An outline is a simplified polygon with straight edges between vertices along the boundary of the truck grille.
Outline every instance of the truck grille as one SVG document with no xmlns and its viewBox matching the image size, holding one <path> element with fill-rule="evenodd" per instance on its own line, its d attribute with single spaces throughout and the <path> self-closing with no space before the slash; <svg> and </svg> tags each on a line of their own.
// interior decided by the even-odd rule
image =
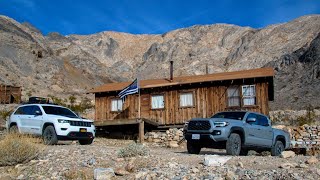
<svg viewBox="0 0 320 180">
<path fill-rule="evenodd" d="M 69 122 L 71 126 L 78 126 L 91 127 L 91 124 L 93 123 L 89 122 L 77 121 L 71 121 Z"/>
<path fill-rule="evenodd" d="M 190 121 L 188 125 L 188 130 L 210 130 L 211 126 L 210 122 L 208 121 Z"/>
</svg>

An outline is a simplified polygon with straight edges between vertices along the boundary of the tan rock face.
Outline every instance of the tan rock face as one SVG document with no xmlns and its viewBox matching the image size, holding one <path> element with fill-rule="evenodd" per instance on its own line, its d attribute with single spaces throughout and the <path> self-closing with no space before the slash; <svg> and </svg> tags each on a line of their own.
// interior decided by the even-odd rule
<svg viewBox="0 0 320 180">
<path fill-rule="evenodd" d="M 26 24 L 21 24 L 5 16 L 0 16 L 1 29 L 0 34 L 0 61 L 5 63 L 0 64 L 1 82 L 23 86 L 26 91 L 31 90 L 37 95 L 77 93 L 81 94 L 95 86 L 106 83 L 132 80 L 138 76 L 143 79 L 156 78 L 164 78 L 169 76 L 169 61 L 174 60 L 174 76 L 204 74 L 207 64 L 210 73 L 257 68 L 264 66 L 271 66 L 276 69 L 275 90 L 276 100 L 272 107 L 291 107 L 296 108 L 309 103 L 320 104 L 319 99 L 312 98 L 319 87 L 320 66 L 311 60 L 316 59 L 317 52 L 307 53 L 311 45 L 315 44 L 312 50 L 317 50 L 317 43 L 313 43 L 319 32 L 320 26 L 320 15 L 302 17 L 288 23 L 269 26 L 263 29 L 256 29 L 224 24 L 197 26 L 172 31 L 162 35 L 136 35 L 114 32 L 105 32 L 89 35 L 72 35 L 64 36 L 57 33 L 51 33 L 44 37 L 36 28 Z M 301 94 L 306 95 L 301 99 Z"/>
</svg>

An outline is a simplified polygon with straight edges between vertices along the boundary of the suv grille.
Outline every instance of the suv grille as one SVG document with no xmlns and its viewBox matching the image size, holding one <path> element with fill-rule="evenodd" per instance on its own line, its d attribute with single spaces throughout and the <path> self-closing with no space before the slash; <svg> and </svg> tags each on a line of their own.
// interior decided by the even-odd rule
<svg viewBox="0 0 320 180">
<path fill-rule="evenodd" d="M 188 130 L 210 130 L 211 126 L 210 122 L 208 121 L 190 121 L 188 125 Z"/>
<path fill-rule="evenodd" d="M 89 122 L 77 121 L 69 121 L 70 125 L 73 126 L 80 126 L 91 127 L 91 124 L 93 123 Z"/>
</svg>

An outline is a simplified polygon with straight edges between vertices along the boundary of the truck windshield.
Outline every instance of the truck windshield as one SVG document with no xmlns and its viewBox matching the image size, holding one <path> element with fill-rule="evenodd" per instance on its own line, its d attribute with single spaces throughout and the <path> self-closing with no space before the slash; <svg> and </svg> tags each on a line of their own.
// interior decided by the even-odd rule
<svg viewBox="0 0 320 180">
<path fill-rule="evenodd" d="M 245 112 L 221 112 L 219 113 L 218 113 L 212 116 L 211 118 L 222 118 L 231 119 L 238 120 L 242 120 L 244 116 L 247 113 Z"/>
<path fill-rule="evenodd" d="M 55 115 L 63 116 L 71 118 L 78 118 L 78 116 L 70 110 L 66 108 L 53 106 L 42 106 L 46 114 L 50 114 Z"/>
</svg>

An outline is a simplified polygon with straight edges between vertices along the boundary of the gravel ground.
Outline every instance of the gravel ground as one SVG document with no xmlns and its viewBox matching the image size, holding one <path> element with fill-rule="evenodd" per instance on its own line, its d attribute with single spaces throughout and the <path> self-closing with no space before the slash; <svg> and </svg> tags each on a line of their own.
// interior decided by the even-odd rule
<svg viewBox="0 0 320 180">
<path fill-rule="evenodd" d="M 116 174 L 112 179 L 260 179 L 320 179 L 320 163 L 316 162 L 310 164 L 306 163 L 311 157 L 301 155 L 286 159 L 277 157 L 252 155 L 233 157 L 225 164 L 221 166 L 210 167 L 203 164 L 205 155 L 218 155 L 226 158 L 225 152 L 221 150 L 203 149 L 199 155 L 191 155 L 187 153 L 185 145 L 179 148 L 169 148 L 163 147 L 153 144 L 146 144 L 150 149 L 150 155 L 145 157 L 125 158 L 118 158 L 117 153 L 119 149 L 133 142 L 129 140 L 117 140 L 111 139 L 97 138 L 92 145 L 82 146 L 74 142 L 64 142 L 54 146 L 48 146 L 38 158 L 25 164 L 19 164 L 15 166 L 0 167 L 0 179 L 93 179 L 94 169 L 99 168 L 112 168 Z"/>
</svg>

